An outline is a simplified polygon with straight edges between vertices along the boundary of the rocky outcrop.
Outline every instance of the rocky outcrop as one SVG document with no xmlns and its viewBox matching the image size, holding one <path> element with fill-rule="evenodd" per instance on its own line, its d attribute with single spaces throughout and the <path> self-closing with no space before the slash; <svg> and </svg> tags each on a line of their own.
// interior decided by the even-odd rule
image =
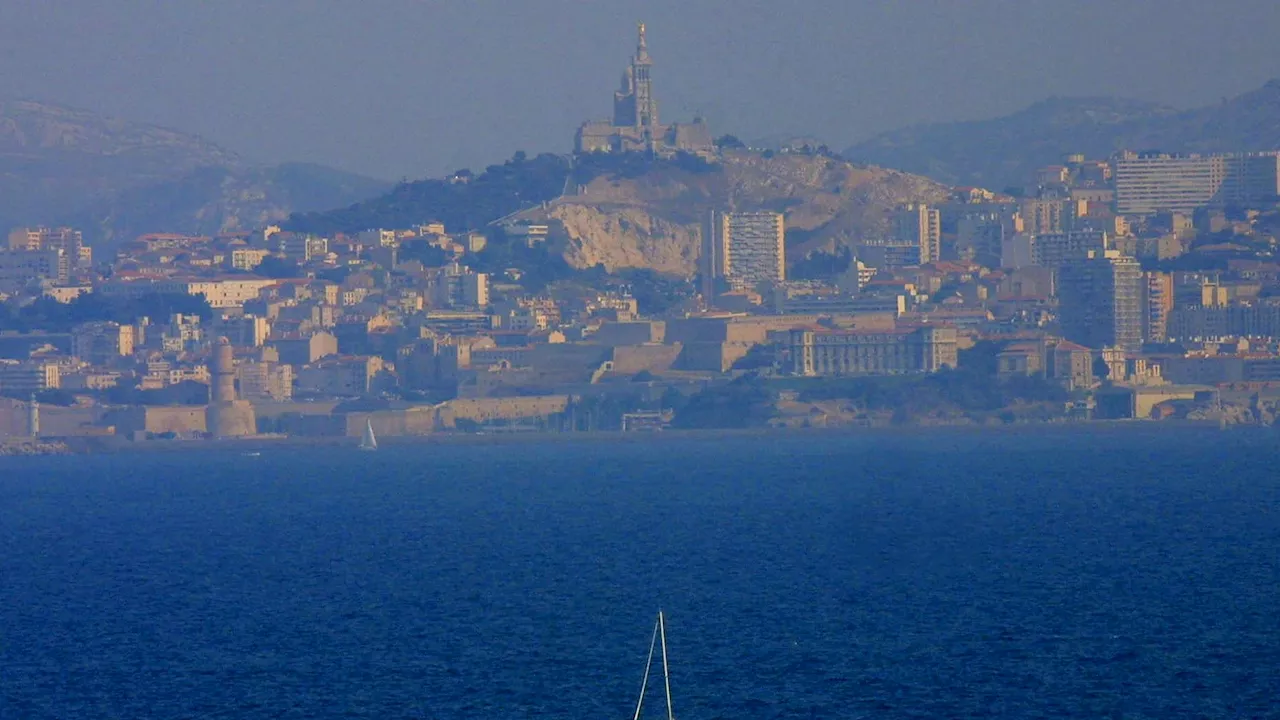
<svg viewBox="0 0 1280 720">
<path fill-rule="evenodd" d="M 567 262 L 575 268 L 588 268 L 599 264 L 611 271 L 621 268 L 648 268 L 667 274 L 687 276 L 693 273 L 697 261 L 700 235 L 696 225 L 681 224 L 655 216 L 641 207 L 603 208 L 585 204 L 563 203 L 552 207 L 547 214 L 548 219 L 559 223 L 565 234 L 562 252 Z"/>
</svg>

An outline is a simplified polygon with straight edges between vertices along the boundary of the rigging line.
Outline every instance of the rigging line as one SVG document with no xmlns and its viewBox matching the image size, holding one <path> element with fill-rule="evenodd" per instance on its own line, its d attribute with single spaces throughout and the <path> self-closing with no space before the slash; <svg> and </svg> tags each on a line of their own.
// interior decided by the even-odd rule
<svg viewBox="0 0 1280 720">
<path fill-rule="evenodd" d="M 668 720 L 674 720 L 669 675 L 667 649 L 665 634 L 665 624 L 664 615 L 660 609 L 659 616 L 659 627 L 661 632 L 662 656 Z"/>
<path fill-rule="evenodd" d="M 654 652 L 658 637 L 660 621 L 655 624 L 653 635 L 651 639 L 651 643 L 645 670 L 642 681 L 642 685 L 639 698 L 633 720 L 639 720 L 645 695 L 647 688 L 647 683 L 649 676 Z"/>
</svg>

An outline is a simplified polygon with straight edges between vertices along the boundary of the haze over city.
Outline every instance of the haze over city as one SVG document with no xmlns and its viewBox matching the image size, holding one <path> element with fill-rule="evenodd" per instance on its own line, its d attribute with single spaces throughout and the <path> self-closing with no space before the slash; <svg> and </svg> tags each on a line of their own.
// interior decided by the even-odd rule
<svg viewBox="0 0 1280 720">
<path fill-rule="evenodd" d="M 879 132 L 917 123 L 996 116 L 1052 95 L 1111 95 L 1159 101 L 1179 108 L 1207 104 L 1254 87 L 1280 72 L 1280 51 L 1272 39 L 1280 21 L 1280 5 L 1243 0 L 1208 3 L 1197 0 L 950 3 L 809 0 L 782 8 L 777 3 L 688 0 L 507 3 L 392 0 L 371 4 L 278 0 L 271 2 L 155 3 L 126 0 L 34 3 L 5 0 L 0 28 L 0 98 L 32 98 L 201 134 L 255 162 L 309 161 L 388 179 L 428 176 L 465 166 L 480 167 L 522 150 L 568 152 L 570 129 L 584 118 L 608 116 L 607 98 L 628 55 L 635 21 L 647 22 L 665 119 L 684 120 L 702 112 L 716 132 L 731 132 L 745 139 L 782 134 L 813 134 L 836 149 Z"/>
</svg>

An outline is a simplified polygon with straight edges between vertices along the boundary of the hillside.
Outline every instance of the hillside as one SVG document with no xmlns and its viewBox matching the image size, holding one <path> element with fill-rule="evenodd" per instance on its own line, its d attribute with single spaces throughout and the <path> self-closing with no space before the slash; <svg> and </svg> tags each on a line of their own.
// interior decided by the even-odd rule
<svg viewBox="0 0 1280 720">
<path fill-rule="evenodd" d="M 952 184 L 975 185 L 996 189 L 1022 185 L 1036 168 L 1060 162 L 1065 154 L 1076 152 L 1099 159 L 1121 149 L 1190 152 L 1250 151 L 1280 149 L 1280 80 L 1273 80 L 1260 88 L 1219 104 L 1183 111 L 1144 101 L 1109 98 L 1052 98 L 1010 115 L 987 120 L 926 125 L 883 133 L 844 150 L 844 156 L 855 162 L 898 168 Z"/>
<path fill-rule="evenodd" d="M 887 212 L 904 201 L 940 201 L 948 195 L 947 188 L 923 178 L 896 171 L 861 167 L 823 155 L 794 153 L 780 154 L 728 151 L 713 171 L 696 172 L 668 166 L 636 177 L 598 176 L 547 206 L 524 213 L 528 219 L 549 221 L 563 230 L 560 250 L 570 265 L 581 268 L 601 264 L 611 271 L 621 268 L 648 268 L 673 275 L 690 276 L 696 271 L 701 223 L 710 211 L 725 208 L 774 210 L 786 214 L 789 261 L 795 261 L 816 250 L 830 251 L 866 236 L 880 235 L 887 230 Z"/>
<path fill-rule="evenodd" d="M 887 228 L 886 211 L 901 203 L 915 200 L 938 201 L 946 197 L 948 189 L 927 179 L 892 170 L 857 167 L 848 162 L 819 154 L 767 153 L 739 150 L 726 152 L 720 162 L 710 163 L 688 155 L 663 160 L 636 155 L 589 155 L 573 160 L 550 154 L 527 160 L 522 154 L 501 165 L 490 166 L 481 175 L 403 183 L 385 195 L 335 211 L 297 214 L 286 223 L 286 228 L 316 233 L 353 232 L 376 227 L 400 227 L 439 219 L 452 231 L 477 230 L 503 217 L 549 223 L 554 230 L 550 249 L 574 268 L 583 269 L 601 265 L 611 272 L 632 267 L 686 277 L 694 274 L 699 251 L 700 223 L 712 209 L 772 209 L 787 214 L 789 256 L 793 261 L 814 250 L 830 250 L 869 234 L 883 233 Z"/>
<path fill-rule="evenodd" d="M 450 178 L 402 182 L 383 194 L 348 206 L 321 212 L 300 212 L 289 218 L 283 226 L 289 230 L 326 234 L 341 232 L 352 233 L 379 227 L 406 227 L 433 220 L 443 222 L 450 231 L 464 231 L 482 228 L 492 221 L 530 206 L 554 199 L 563 191 L 570 172 L 569 160 L 561 156 L 545 153 L 529 160 L 521 152 L 504 164 L 490 166 L 478 176 L 464 170 Z"/>
<path fill-rule="evenodd" d="M 83 227 L 91 240 L 102 244 L 152 231 L 209 232 L 287 217 L 290 212 L 344 204 L 383 191 L 387 184 L 347 173 L 311 165 L 285 165 L 273 168 L 255 168 L 237 155 L 199 137 L 151 125 L 103 117 L 87 111 L 29 101 L 0 102 L 0 228 L 29 224 L 72 224 Z"/>
</svg>

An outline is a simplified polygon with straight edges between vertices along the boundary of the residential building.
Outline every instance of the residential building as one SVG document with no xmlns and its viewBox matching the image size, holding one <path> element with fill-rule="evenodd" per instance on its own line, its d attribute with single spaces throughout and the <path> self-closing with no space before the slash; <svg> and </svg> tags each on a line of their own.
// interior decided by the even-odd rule
<svg viewBox="0 0 1280 720">
<path fill-rule="evenodd" d="M 277 349 L 279 361 L 288 364 L 298 366 L 308 365 L 328 356 L 337 354 L 338 344 L 336 336 L 327 332 L 319 332 L 309 336 L 289 336 L 272 339 L 269 344 Z"/>
<path fill-rule="evenodd" d="M 511 222 L 503 225 L 503 229 L 506 235 L 513 239 L 518 239 L 528 247 L 534 247 L 547 241 L 549 233 L 549 226 L 545 224 L 523 222 Z M 469 240 L 468 245 L 473 244 Z"/>
<path fill-rule="evenodd" d="M 1067 199 L 1053 198 L 1029 198 L 1021 201 L 1019 211 L 1026 232 L 1034 234 L 1041 234 L 1064 233 L 1071 229 L 1072 214 L 1069 208 L 1070 203 Z"/>
<path fill-rule="evenodd" d="M 297 390 L 328 396 L 340 397 L 366 394 L 372 389 L 374 380 L 384 369 L 383 360 L 377 356 L 345 356 L 322 360 L 299 370 L 297 377 Z"/>
<path fill-rule="evenodd" d="M 299 264 L 303 264 L 317 257 L 324 257 L 328 252 L 328 239 L 311 235 L 289 232 L 280 232 L 278 236 L 278 250 L 286 259 Z"/>
<path fill-rule="evenodd" d="M 1067 339 L 1092 348 L 1116 346 L 1130 353 L 1141 349 L 1145 311 L 1143 303 L 1144 278 L 1137 260 L 1114 251 L 1091 251 L 1085 258 L 1072 260 L 1060 266 L 1058 284 L 1060 320 L 1063 334 Z"/>
<path fill-rule="evenodd" d="M 18 228 L 10 232 L 8 245 L 10 250 L 41 251 L 59 250 L 74 267 L 87 268 L 91 263 L 92 256 L 84 242 L 80 231 L 67 227 L 50 228 L 44 227 Z"/>
<path fill-rule="evenodd" d="M 1158 343 L 1166 342 L 1168 338 L 1167 330 L 1169 313 L 1173 310 L 1174 304 L 1173 279 L 1171 273 L 1147 272 L 1144 276 L 1144 315 L 1143 336 L 1145 340 Z"/>
<path fill-rule="evenodd" d="M 238 347 L 259 347 L 265 344 L 266 340 L 270 333 L 270 323 L 266 318 L 253 315 L 246 315 L 239 317 L 220 318 L 215 324 L 214 332 L 219 336 L 228 338 L 231 344 Z"/>
<path fill-rule="evenodd" d="M 959 259 L 976 262 L 986 267 L 1000 267 L 1005 235 L 1013 231 L 1012 225 L 1001 213 L 972 213 L 965 215 L 958 220 L 956 234 L 956 252 Z"/>
<path fill-rule="evenodd" d="M 703 232 L 702 263 L 704 299 L 708 300 L 718 294 L 719 286 L 724 283 L 734 290 L 754 290 L 762 284 L 778 284 L 786 281 L 785 258 L 785 222 L 782 214 L 773 212 L 713 212 Z"/>
<path fill-rule="evenodd" d="M 56 363 L 35 361 L 21 361 L 0 359 L 0 392 L 12 396 L 22 396 L 49 389 L 60 388 L 60 368 Z"/>
<path fill-rule="evenodd" d="M 250 272 L 260 265 L 266 257 L 271 255 L 270 251 L 264 249 L 248 248 L 238 248 L 232 250 L 230 254 L 230 263 L 232 269 L 246 272 Z"/>
<path fill-rule="evenodd" d="M 15 286 L 22 286 L 34 281 L 48 280 L 59 283 L 67 282 L 70 270 L 70 261 L 65 253 L 58 249 L 18 249 L 14 250 L 0 251 L 0 284 Z"/>
<path fill-rule="evenodd" d="M 128 325 L 123 325 L 112 322 L 92 322 L 78 325 L 71 330 L 72 356 L 94 365 L 106 365 L 122 357 L 130 356 L 134 353 L 135 339 L 135 327 Z"/>
<path fill-rule="evenodd" d="M 922 257 L 924 257 L 921 246 L 916 242 L 894 238 L 880 238 L 867 240 L 857 245 L 854 250 L 856 259 L 875 269 L 890 271 L 923 264 Z"/>
<path fill-rule="evenodd" d="M 901 242 L 917 245 L 920 249 L 919 264 L 925 264 L 941 260 L 941 228 L 940 211 L 922 203 L 911 203 L 900 208 L 894 213 L 891 223 L 893 238 Z"/>
<path fill-rule="evenodd" d="M 1111 249 L 1111 240 L 1104 230 L 1085 229 L 1059 233 L 1049 233 L 1043 234 L 1021 233 L 1005 236 L 1002 242 L 1001 267 L 1015 269 L 1033 266 L 1057 268 L 1070 261 L 1086 257 L 1091 252 L 1099 252 Z"/>
<path fill-rule="evenodd" d="M 1280 191 L 1280 152 L 1239 153 L 1207 155 L 1127 152 L 1116 158 L 1115 183 L 1116 211 L 1121 214 L 1145 215 L 1164 211 L 1189 212 L 1211 205 L 1230 205 L 1257 206 L 1274 202 Z"/>
<path fill-rule="evenodd" d="M 428 291 L 434 307 L 455 308 L 469 308 L 480 309 L 489 305 L 489 289 L 488 274 L 478 273 L 455 262 L 431 276 L 428 285 Z"/>
<path fill-rule="evenodd" d="M 292 366 L 265 358 L 257 360 L 246 360 L 236 365 L 236 381 L 240 398 L 250 401 L 287 401 L 292 398 L 294 374 Z"/>
</svg>

